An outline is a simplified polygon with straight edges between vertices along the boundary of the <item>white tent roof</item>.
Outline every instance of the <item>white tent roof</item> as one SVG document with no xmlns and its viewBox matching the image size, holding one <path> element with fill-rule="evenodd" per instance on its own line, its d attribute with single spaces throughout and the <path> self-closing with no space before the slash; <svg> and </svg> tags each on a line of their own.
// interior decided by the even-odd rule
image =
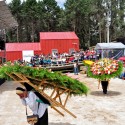
<svg viewBox="0 0 125 125">
<path fill-rule="evenodd" d="M 96 50 L 101 49 L 125 49 L 125 45 L 120 42 L 116 43 L 97 43 L 95 47 Z"/>
</svg>

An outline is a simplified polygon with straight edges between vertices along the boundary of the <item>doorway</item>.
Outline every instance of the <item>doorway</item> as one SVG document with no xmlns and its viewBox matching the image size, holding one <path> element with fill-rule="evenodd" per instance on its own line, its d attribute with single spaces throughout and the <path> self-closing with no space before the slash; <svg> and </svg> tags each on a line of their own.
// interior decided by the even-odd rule
<svg viewBox="0 0 125 125">
<path fill-rule="evenodd" d="M 74 48 L 70 48 L 69 51 L 70 56 L 71 55 L 75 53 L 75 49 Z"/>
<path fill-rule="evenodd" d="M 58 55 L 58 49 L 52 49 L 52 56 L 55 57 Z"/>
</svg>

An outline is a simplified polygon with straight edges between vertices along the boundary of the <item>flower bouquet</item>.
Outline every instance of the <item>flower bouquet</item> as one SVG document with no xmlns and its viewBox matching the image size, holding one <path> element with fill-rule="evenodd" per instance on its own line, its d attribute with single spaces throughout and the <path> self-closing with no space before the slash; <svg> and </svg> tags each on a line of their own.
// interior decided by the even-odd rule
<svg viewBox="0 0 125 125">
<path fill-rule="evenodd" d="M 107 94 L 107 87 L 109 83 L 109 80 L 112 78 L 116 77 L 120 75 L 123 69 L 123 65 L 122 62 L 112 59 L 106 58 L 102 59 L 96 61 L 92 63 L 88 63 L 87 68 L 88 66 L 87 74 L 88 76 L 94 78 L 99 79 L 99 83 L 98 87 L 99 89 L 100 82 L 101 82 L 104 95 L 105 94 Z M 85 63 L 88 61 L 84 62 Z"/>
<path fill-rule="evenodd" d="M 107 58 L 103 58 L 105 59 L 102 59 L 95 61 L 92 65 L 88 66 L 88 76 L 101 80 L 108 80 L 121 74 L 121 73 L 123 69 L 123 64 L 120 62 L 116 60 Z"/>
</svg>

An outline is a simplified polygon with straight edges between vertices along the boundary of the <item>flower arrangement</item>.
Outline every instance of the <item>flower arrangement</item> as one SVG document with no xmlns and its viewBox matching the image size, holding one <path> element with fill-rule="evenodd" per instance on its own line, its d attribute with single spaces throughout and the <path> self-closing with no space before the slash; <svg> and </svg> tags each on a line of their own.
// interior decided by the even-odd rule
<svg viewBox="0 0 125 125">
<path fill-rule="evenodd" d="M 88 67 L 88 76 L 101 80 L 108 80 L 113 77 L 117 77 L 116 76 L 120 75 L 120 72 L 121 74 L 123 68 L 123 64 L 120 62 L 116 60 L 107 58 L 103 58 L 105 59 L 101 59 L 96 61 L 90 65 Z"/>
</svg>

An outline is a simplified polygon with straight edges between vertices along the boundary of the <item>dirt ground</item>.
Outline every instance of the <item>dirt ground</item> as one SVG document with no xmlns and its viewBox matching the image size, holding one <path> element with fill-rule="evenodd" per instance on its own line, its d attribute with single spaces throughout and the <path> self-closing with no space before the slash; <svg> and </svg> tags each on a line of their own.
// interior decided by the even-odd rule
<svg viewBox="0 0 125 125">
<path fill-rule="evenodd" d="M 73 117 L 62 110 L 61 110 L 65 115 L 64 117 L 59 114 L 54 110 L 49 107 L 49 125 L 125 125 L 125 81 L 117 78 L 113 79 L 111 79 L 109 87 L 108 94 L 104 95 L 102 92 L 101 85 L 99 90 L 98 88 L 98 81 L 95 79 L 89 78 L 84 74 L 74 75 L 70 72 L 68 75 L 83 82 L 90 88 L 90 92 L 87 96 L 83 95 L 84 96 L 71 96 L 66 105 L 67 109 L 77 116 L 77 118 L 73 118 Z M 16 83 L 12 81 L 6 81 L 5 83 L 0 86 L 0 125 L 28 125 L 26 121 L 25 111 L 25 107 L 21 104 L 21 102 L 19 98 L 15 93 L 15 88 L 21 84 Z"/>
</svg>

